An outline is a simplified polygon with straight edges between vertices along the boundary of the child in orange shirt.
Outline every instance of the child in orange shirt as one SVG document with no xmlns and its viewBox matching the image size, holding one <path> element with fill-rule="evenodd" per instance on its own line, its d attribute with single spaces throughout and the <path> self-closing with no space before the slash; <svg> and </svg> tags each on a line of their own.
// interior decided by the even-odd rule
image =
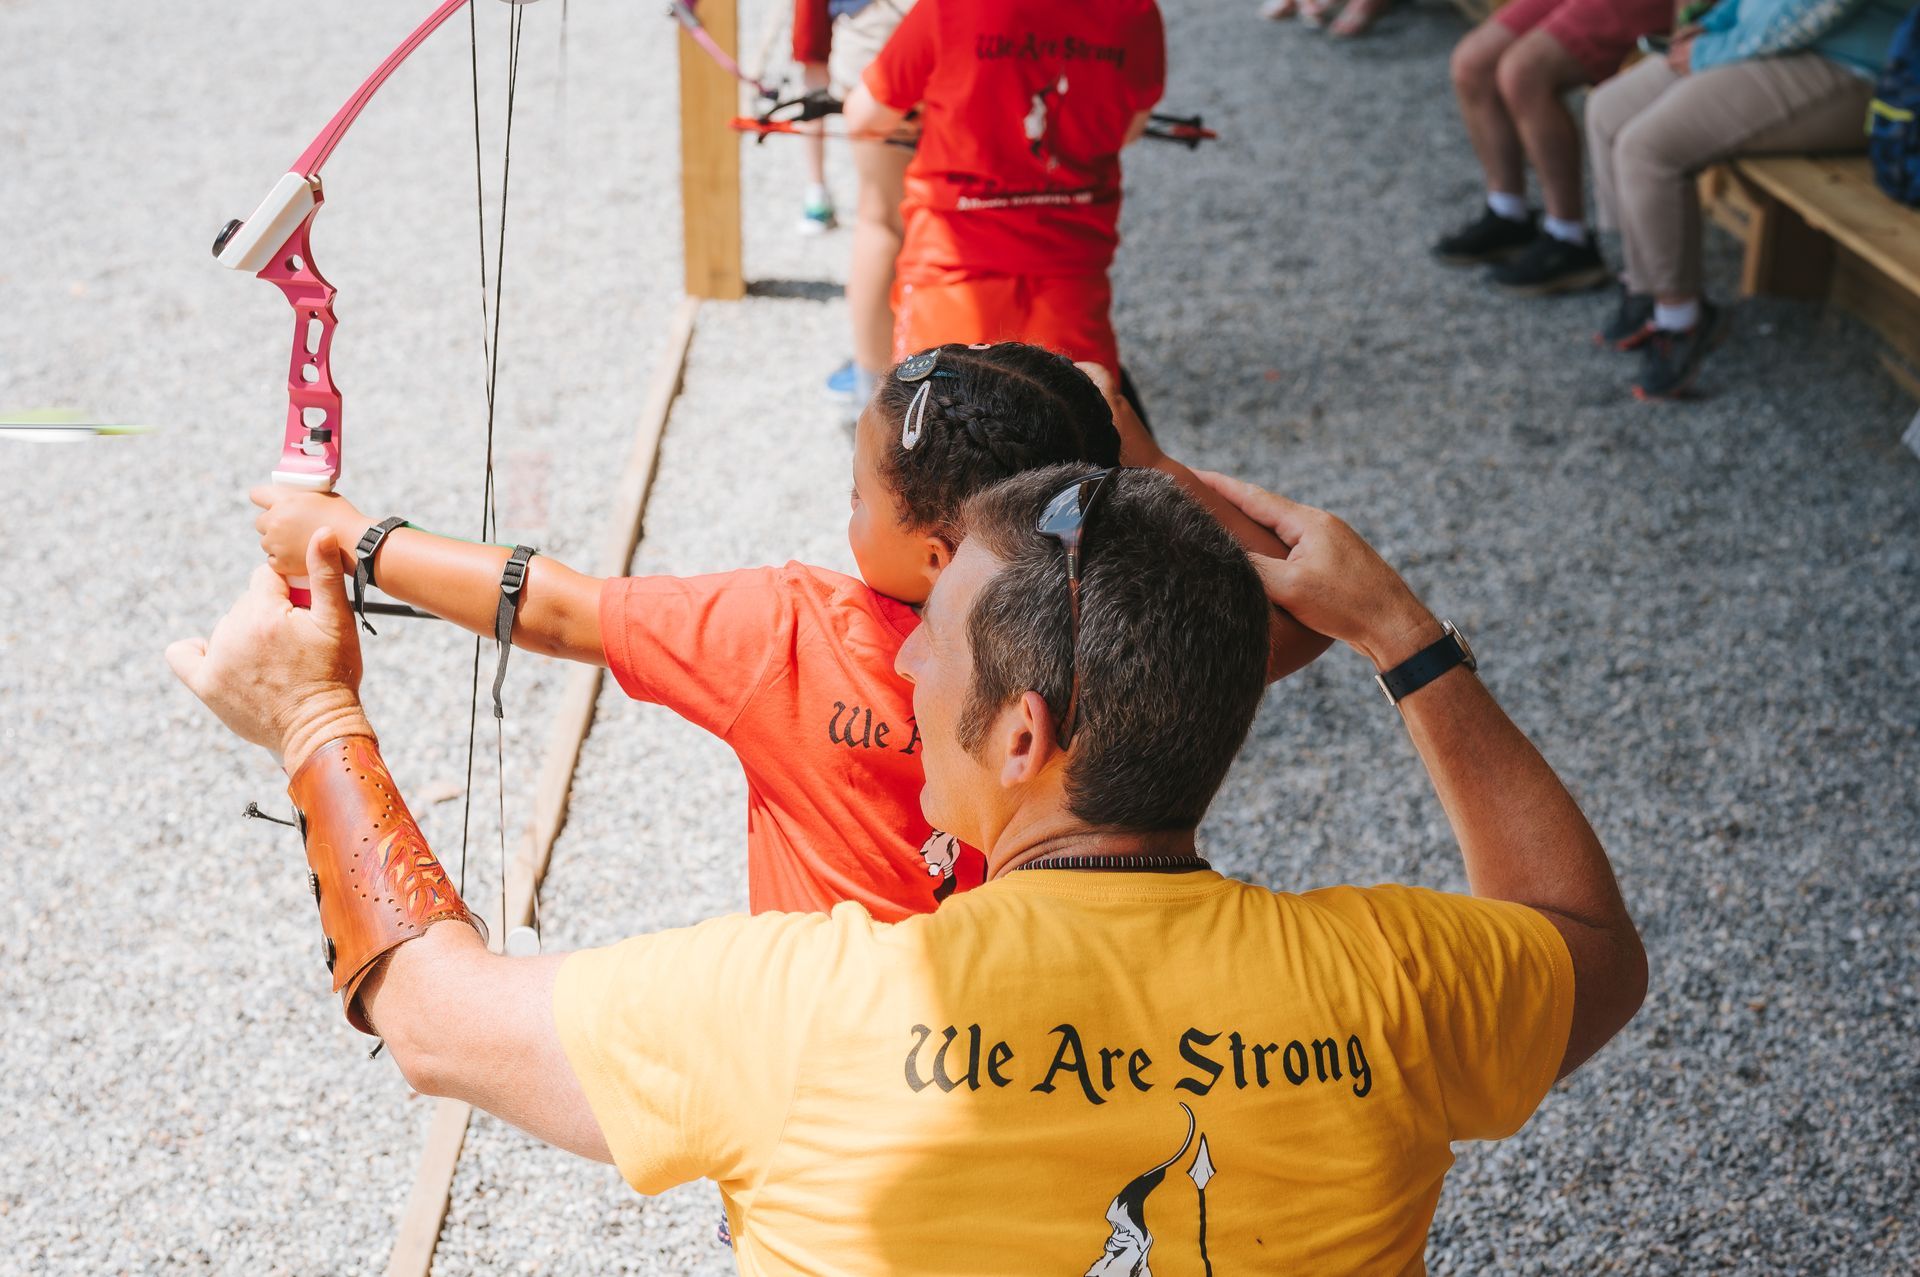
<svg viewBox="0 0 1920 1277">
<path fill-rule="evenodd" d="M 845 105 L 846 128 L 862 135 L 888 135 L 917 107 L 922 133 L 906 178 L 905 235 L 896 266 L 894 357 L 937 343 L 1022 340 L 1062 351 L 1075 360 L 1096 362 L 1119 377 L 1119 358 L 1110 318 L 1111 288 L 1107 274 L 1118 239 L 1121 149 L 1141 135 L 1163 88 L 1165 55 L 1161 18 L 1153 0 L 1054 0 L 1041 6 L 1017 0 L 919 0 L 867 71 Z"/>
<path fill-rule="evenodd" d="M 1032 346 L 1010 343 L 983 349 L 948 345 L 893 369 L 857 423 L 849 538 L 862 580 L 799 563 L 691 577 L 592 578 L 541 555 L 531 559 L 512 636 L 515 647 L 606 665 L 629 696 L 667 706 L 730 744 L 748 777 L 748 889 L 752 910 L 823 910 L 850 899 L 885 921 L 931 910 L 949 892 L 977 885 L 985 871 L 980 855 L 927 824 L 919 809 L 922 774 L 910 686 L 894 672 L 895 655 L 919 621 L 916 610 L 956 548 L 952 521 L 968 495 L 1014 473 L 1067 460 L 1112 465 L 1126 459 L 1160 466 L 1203 486 L 1157 450 L 1123 405 L 1117 427 L 1109 394 L 1065 359 Z M 493 634 L 507 549 L 446 538 L 403 525 L 374 549 L 371 575 L 383 591 L 482 634 Z M 331 525 L 343 546 L 356 545 L 375 523 L 341 497 L 264 486 L 253 490 L 263 547 L 274 570 L 298 575 L 313 531 Z M 1323 651 L 1327 641 L 1286 619 L 1276 622 L 1275 671 L 1285 673 Z M 1228 523 L 1243 540 L 1275 553 L 1278 544 Z"/>
</svg>

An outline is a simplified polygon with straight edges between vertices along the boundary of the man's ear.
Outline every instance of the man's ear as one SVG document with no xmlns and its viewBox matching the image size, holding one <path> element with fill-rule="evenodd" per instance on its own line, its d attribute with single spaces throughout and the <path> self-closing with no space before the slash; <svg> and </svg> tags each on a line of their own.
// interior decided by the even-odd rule
<svg viewBox="0 0 1920 1277">
<path fill-rule="evenodd" d="M 921 568 L 929 590 L 940 575 L 951 562 L 957 548 L 945 538 L 937 534 L 928 534 L 923 538 Z"/>
<path fill-rule="evenodd" d="M 1039 693 L 1029 690 L 1004 711 L 995 729 L 1004 734 L 1000 783 L 1007 788 L 1015 788 L 1029 783 L 1038 778 L 1052 761 L 1061 755 L 1057 740 L 1056 724 L 1045 700 Z"/>
</svg>

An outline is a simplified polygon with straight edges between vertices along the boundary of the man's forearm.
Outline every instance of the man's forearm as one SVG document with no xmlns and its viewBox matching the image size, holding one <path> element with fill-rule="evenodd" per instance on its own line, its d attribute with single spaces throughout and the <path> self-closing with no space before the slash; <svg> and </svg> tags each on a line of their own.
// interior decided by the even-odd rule
<svg viewBox="0 0 1920 1277">
<path fill-rule="evenodd" d="M 588 1157 L 611 1158 L 557 1037 L 552 1002 L 560 956 L 511 959 L 488 953 L 482 933 L 408 811 L 370 735 L 329 740 L 296 768 L 289 789 L 299 813 L 322 924 L 325 957 L 351 1024 L 384 1037 L 393 1059 L 416 1090 L 470 1101 L 541 1138 Z"/>
<path fill-rule="evenodd" d="M 420 937 L 438 922 L 453 921 L 480 928 L 426 842 L 384 764 L 376 741 L 369 733 L 338 736 L 310 750 L 292 770 L 288 791 L 294 805 L 310 868 L 309 883 L 319 910 L 326 964 L 349 1021 L 364 1033 L 377 1031 L 360 999 L 361 987 L 396 949 Z"/>
<path fill-rule="evenodd" d="M 1400 702 L 1407 730 L 1428 771 L 1458 841 L 1472 890 L 1478 895 L 1524 903 L 1596 925 L 1611 925 L 1625 918 L 1625 909 L 1606 857 L 1586 818 L 1546 761 L 1507 716 L 1475 674 L 1460 666 Z"/>
<path fill-rule="evenodd" d="M 464 541 L 409 527 L 396 529 L 381 543 L 375 559 L 375 578 L 379 588 L 396 599 L 421 608 L 482 636 L 493 636 L 498 605 L 501 574 L 512 551 L 504 547 Z M 528 574 L 514 628 L 514 646 L 530 651 L 585 663 L 604 664 L 597 614 L 601 580 L 581 574 L 546 556 L 537 555 L 528 562 Z"/>
</svg>

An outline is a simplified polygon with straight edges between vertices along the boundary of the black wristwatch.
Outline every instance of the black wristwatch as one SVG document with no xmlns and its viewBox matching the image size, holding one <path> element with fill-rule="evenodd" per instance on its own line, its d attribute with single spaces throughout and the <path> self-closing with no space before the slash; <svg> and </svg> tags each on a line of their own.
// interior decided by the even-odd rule
<svg viewBox="0 0 1920 1277">
<path fill-rule="evenodd" d="M 1477 661 L 1467 640 L 1450 621 L 1442 621 L 1443 637 L 1393 668 L 1376 675 L 1376 682 L 1391 704 L 1396 705 L 1406 697 L 1419 690 L 1456 666 L 1463 665 L 1470 671 L 1477 670 Z"/>
</svg>

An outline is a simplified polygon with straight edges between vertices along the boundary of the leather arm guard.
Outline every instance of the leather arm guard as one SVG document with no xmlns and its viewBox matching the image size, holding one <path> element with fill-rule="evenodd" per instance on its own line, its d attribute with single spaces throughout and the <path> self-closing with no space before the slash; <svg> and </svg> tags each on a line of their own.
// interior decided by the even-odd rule
<svg viewBox="0 0 1920 1277">
<path fill-rule="evenodd" d="M 350 1025 L 364 1033 L 376 1032 L 356 1000 L 360 986 L 389 952 L 443 920 L 468 923 L 486 940 L 486 927 L 468 910 L 418 828 L 371 738 L 353 735 L 332 740 L 314 751 L 292 777 L 288 788 L 303 836 L 310 871 L 308 884 L 317 901 L 324 938 L 323 953 Z"/>
</svg>

